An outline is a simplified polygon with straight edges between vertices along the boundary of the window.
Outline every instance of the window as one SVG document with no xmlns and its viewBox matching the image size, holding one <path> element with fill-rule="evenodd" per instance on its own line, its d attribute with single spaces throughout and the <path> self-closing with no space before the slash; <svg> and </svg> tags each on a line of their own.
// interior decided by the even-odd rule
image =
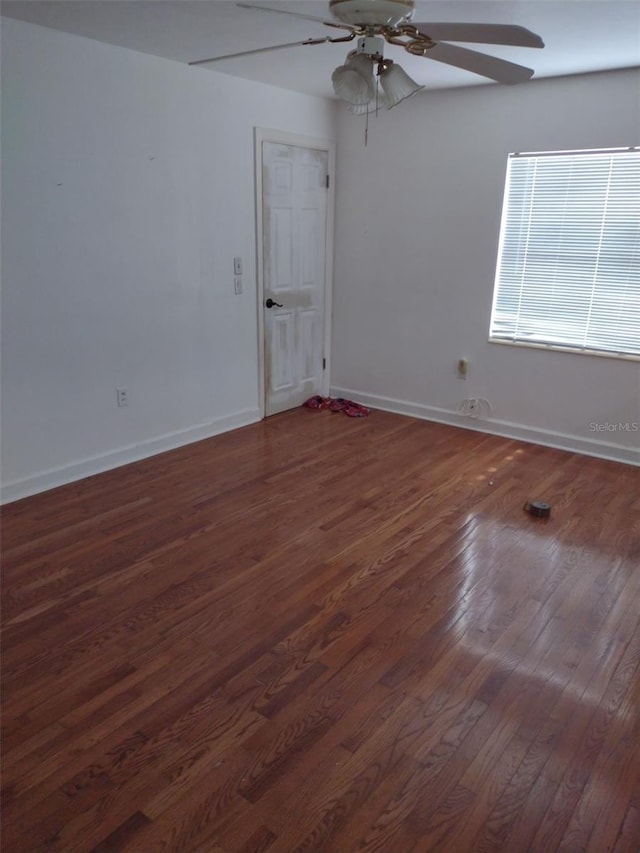
<svg viewBox="0 0 640 853">
<path fill-rule="evenodd" d="M 640 357 L 640 148 L 599 151 L 580 151 L 509 155 L 490 331 L 490 341 L 514 342 L 600 354 Z"/>
</svg>

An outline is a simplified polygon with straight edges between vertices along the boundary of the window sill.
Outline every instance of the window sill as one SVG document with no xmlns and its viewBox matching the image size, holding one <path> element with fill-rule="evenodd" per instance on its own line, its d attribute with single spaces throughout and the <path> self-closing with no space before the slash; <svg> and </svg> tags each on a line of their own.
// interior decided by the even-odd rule
<svg viewBox="0 0 640 853">
<path fill-rule="evenodd" d="M 618 353 L 586 349 L 581 349 L 565 346 L 524 341 L 516 341 L 494 338 L 489 338 L 488 342 L 492 344 L 497 344 L 515 347 L 520 347 L 566 353 L 571 353 L 575 355 L 600 357 L 617 359 L 618 360 L 640 362 L 640 355 L 625 353 Z"/>
</svg>

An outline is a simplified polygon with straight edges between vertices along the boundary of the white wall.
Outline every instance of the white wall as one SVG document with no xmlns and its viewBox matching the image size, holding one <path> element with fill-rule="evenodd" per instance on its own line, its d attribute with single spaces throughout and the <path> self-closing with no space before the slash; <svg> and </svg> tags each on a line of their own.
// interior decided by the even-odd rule
<svg viewBox="0 0 640 853">
<path fill-rule="evenodd" d="M 326 139 L 335 136 L 334 104 L 12 20 L 2 19 L 2 475 L 5 501 L 258 418 L 253 130 L 258 125 Z M 233 292 L 233 256 L 244 260 L 244 295 Z M 129 407 L 116 408 L 117 386 L 129 389 Z"/>
<path fill-rule="evenodd" d="M 628 71 L 552 80 L 541 80 L 514 87 L 493 86 L 444 92 L 423 93 L 370 121 L 368 148 L 363 145 L 364 122 L 341 111 L 339 123 L 332 387 L 336 393 L 390 409 L 640 463 L 640 432 L 593 433 L 590 423 L 640 423 L 640 363 L 487 343 L 506 162 L 508 152 L 637 145 L 640 137 L 640 73 Z M 486 396 L 494 406 L 491 422 L 471 422 L 456 415 L 457 405 L 464 397 Z M 470 375 L 466 382 L 457 378 L 456 363 L 459 357 L 470 358 Z"/>
<path fill-rule="evenodd" d="M 12 20 L 2 19 L 2 480 L 5 501 L 258 418 L 256 326 L 253 127 L 264 126 L 317 137 L 335 136 L 333 104 Z M 497 86 L 424 94 L 371 121 L 368 148 L 363 147 L 363 122 L 341 112 L 339 123 L 333 370 L 333 391 L 385 407 L 455 423 L 457 402 L 468 396 L 486 396 L 494 405 L 492 420 L 475 426 L 624 459 L 638 459 L 639 433 L 593 434 L 590 422 L 640 422 L 640 367 L 637 363 L 487 344 L 487 337 L 506 156 L 509 151 L 637 144 L 640 127 L 637 72 L 617 72 L 506 88 Z M 244 257 L 244 295 L 233 295 L 232 256 Z M 469 381 L 457 380 L 454 363 L 462 354 L 472 361 Z M 116 386 L 128 387 L 131 405 L 120 410 L 115 403 Z"/>
</svg>

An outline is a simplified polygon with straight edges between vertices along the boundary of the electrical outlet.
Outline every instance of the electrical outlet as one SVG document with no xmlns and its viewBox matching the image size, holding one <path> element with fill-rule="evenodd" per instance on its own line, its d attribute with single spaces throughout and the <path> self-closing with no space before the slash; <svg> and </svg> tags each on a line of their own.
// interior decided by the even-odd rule
<svg viewBox="0 0 640 853">
<path fill-rule="evenodd" d="M 481 397 L 475 398 L 468 398 L 464 400 L 459 404 L 458 409 L 459 414 L 472 418 L 487 417 L 492 413 L 492 406 L 488 399 Z"/>
<path fill-rule="evenodd" d="M 124 407 L 128 406 L 128 390 L 125 388 L 117 388 L 117 403 L 118 407 Z"/>
<path fill-rule="evenodd" d="M 234 291 L 236 295 L 242 294 L 243 290 L 242 283 L 242 278 L 236 276 L 234 279 Z"/>
</svg>

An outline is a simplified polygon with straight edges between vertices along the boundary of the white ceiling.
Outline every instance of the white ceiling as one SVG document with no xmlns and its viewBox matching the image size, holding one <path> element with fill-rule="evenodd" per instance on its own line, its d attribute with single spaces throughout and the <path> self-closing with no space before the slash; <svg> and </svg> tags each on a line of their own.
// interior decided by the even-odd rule
<svg viewBox="0 0 640 853">
<path fill-rule="evenodd" d="M 317 23 L 271 12 L 241 8 L 229 0 L 35 0 L 7 0 L 0 5 L 4 15 L 180 62 L 341 33 Z M 534 68 L 538 78 L 640 66 L 640 0 L 465 0 L 418 0 L 414 22 L 436 21 L 508 23 L 524 26 L 541 35 L 546 45 L 543 50 L 472 45 L 468 46 Z M 209 73 L 209 69 L 318 96 L 333 97 L 330 80 L 331 70 L 342 63 L 352 44 L 297 47 L 219 62 L 194 68 L 192 73 Z M 485 78 L 430 60 L 411 56 L 400 48 L 388 45 L 385 54 L 395 58 L 414 79 L 428 88 L 445 88 L 488 83 Z M 244 0 L 331 20 L 327 0 Z"/>
</svg>

